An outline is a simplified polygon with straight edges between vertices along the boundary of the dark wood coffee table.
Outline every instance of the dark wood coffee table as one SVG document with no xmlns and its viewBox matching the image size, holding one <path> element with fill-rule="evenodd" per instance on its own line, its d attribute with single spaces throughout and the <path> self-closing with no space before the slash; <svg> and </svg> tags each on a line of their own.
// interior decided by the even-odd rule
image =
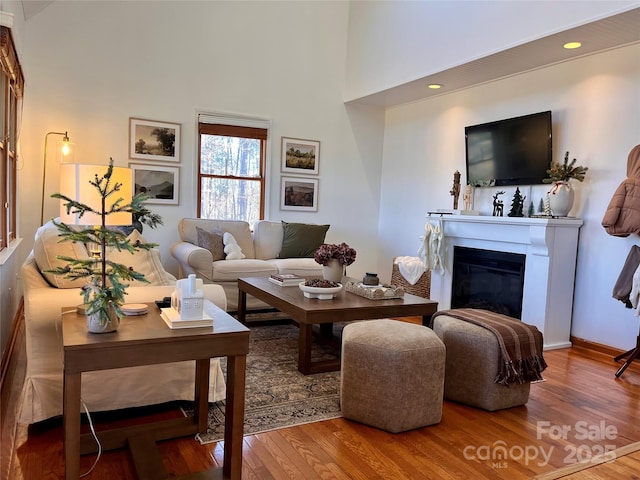
<svg viewBox="0 0 640 480">
<path fill-rule="evenodd" d="M 343 290 L 333 300 L 322 300 L 306 298 L 298 287 L 281 287 L 269 281 L 267 277 L 239 278 L 238 320 L 244 324 L 246 320 L 246 297 L 248 293 L 290 316 L 300 326 L 298 368 L 301 373 L 308 374 L 338 370 L 340 366 L 340 359 L 311 362 L 312 330 L 314 324 L 319 324 L 324 333 L 331 330 L 333 323 L 394 317 L 423 316 L 423 325 L 427 325 L 438 306 L 438 302 L 405 293 L 402 299 L 378 300 L 371 300 Z"/>
<path fill-rule="evenodd" d="M 63 408 L 65 471 L 67 480 L 79 478 L 80 455 L 97 451 L 91 434 L 80 434 L 81 376 L 83 372 L 142 365 L 195 360 L 195 416 L 137 425 L 96 432 L 104 450 L 130 447 L 139 478 L 168 478 L 160 455 L 154 445 L 158 441 L 207 431 L 207 424 L 210 358 L 227 356 L 226 401 L 223 467 L 182 478 L 241 479 L 246 357 L 249 349 L 249 330 L 235 319 L 209 301 L 205 301 L 205 310 L 214 320 L 214 327 L 189 328 L 172 330 L 164 323 L 155 304 L 149 303 L 149 312 L 144 315 L 123 318 L 118 331 L 104 334 L 87 333 L 86 316 L 75 313 L 74 308 L 66 308 L 63 320 L 64 383 Z"/>
</svg>

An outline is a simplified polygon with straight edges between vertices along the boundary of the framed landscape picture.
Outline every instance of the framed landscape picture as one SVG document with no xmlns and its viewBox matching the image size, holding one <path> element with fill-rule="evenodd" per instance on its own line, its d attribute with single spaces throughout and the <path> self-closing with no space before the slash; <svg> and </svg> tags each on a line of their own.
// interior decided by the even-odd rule
<svg viewBox="0 0 640 480">
<path fill-rule="evenodd" d="M 133 159 L 153 161 L 180 162 L 180 134 L 181 126 L 180 124 L 147 120 L 135 118 L 130 118 L 129 133 L 129 157 Z"/>
<path fill-rule="evenodd" d="M 318 141 L 282 137 L 281 168 L 282 172 L 288 173 L 317 175 L 319 172 L 320 148 L 320 142 Z"/>
<path fill-rule="evenodd" d="M 160 165 L 140 164 L 128 163 L 133 172 L 134 184 L 134 194 L 145 193 L 149 198 L 146 203 L 175 205 L 179 205 L 179 167 Z"/>
<path fill-rule="evenodd" d="M 289 177 L 281 176 L 281 199 L 280 210 L 309 211 L 317 211 L 318 207 L 318 179 L 299 177 Z"/>
</svg>

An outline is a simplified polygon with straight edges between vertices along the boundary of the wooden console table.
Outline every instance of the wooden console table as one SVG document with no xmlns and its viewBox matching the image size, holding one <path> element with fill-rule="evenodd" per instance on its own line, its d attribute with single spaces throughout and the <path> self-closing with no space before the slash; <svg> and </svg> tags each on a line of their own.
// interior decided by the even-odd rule
<svg viewBox="0 0 640 480">
<path fill-rule="evenodd" d="M 193 328 L 170 330 L 161 318 L 156 304 L 149 303 L 149 314 L 122 318 L 119 331 L 102 334 L 87 333 L 85 316 L 72 313 L 63 316 L 64 386 L 63 411 L 65 470 L 67 480 L 79 479 L 80 455 L 97 451 L 97 447 L 91 434 L 80 434 L 81 389 L 81 373 L 85 372 L 125 367 L 195 360 L 194 417 L 187 417 L 97 432 L 103 450 L 130 447 L 139 478 L 166 478 L 167 474 L 155 445 L 156 441 L 206 432 L 207 424 L 210 358 L 227 356 L 226 402 L 223 468 L 192 475 L 198 478 L 210 478 L 241 479 L 246 357 L 249 349 L 249 330 L 211 302 L 205 301 L 205 309 L 214 319 L 214 327 Z M 66 307 L 63 311 L 74 310 Z M 156 382 L 162 379 L 149 379 Z"/>
</svg>

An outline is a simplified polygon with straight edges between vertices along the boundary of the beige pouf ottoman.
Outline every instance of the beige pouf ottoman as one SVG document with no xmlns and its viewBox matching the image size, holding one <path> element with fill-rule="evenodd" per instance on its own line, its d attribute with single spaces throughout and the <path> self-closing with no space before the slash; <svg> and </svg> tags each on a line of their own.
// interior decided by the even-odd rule
<svg viewBox="0 0 640 480">
<path fill-rule="evenodd" d="M 343 417 L 395 433 L 439 423 L 442 415 L 444 381 L 445 347 L 432 330 L 424 326 L 388 319 L 381 319 L 348 324 L 343 331 L 342 344 L 341 391 L 341 408 Z"/>
<path fill-rule="evenodd" d="M 522 405 L 528 401 L 531 383 L 517 384 L 506 386 L 494 382 L 499 370 L 500 349 L 498 341 L 492 332 L 480 326 L 445 315 L 433 318 L 433 330 L 446 346 L 446 361 L 444 398 L 449 400 L 491 411 Z"/>
</svg>

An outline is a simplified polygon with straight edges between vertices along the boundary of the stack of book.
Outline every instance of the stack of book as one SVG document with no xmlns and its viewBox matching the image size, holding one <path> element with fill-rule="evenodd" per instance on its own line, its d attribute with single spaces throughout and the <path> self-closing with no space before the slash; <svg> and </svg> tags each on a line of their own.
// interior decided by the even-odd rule
<svg viewBox="0 0 640 480">
<path fill-rule="evenodd" d="M 178 311 L 170 307 L 168 308 L 161 308 L 161 317 L 171 329 L 205 327 L 209 327 L 213 326 L 213 319 L 204 311 L 201 319 L 182 319 Z"/>
<path fill-rule="evenodd" d="M 271 282 L 281 286 L 297 286 L 301 282 L 305 281 L 305 278 L 294 274 L 273 274 L 268 278 Z"/>
</svg>

